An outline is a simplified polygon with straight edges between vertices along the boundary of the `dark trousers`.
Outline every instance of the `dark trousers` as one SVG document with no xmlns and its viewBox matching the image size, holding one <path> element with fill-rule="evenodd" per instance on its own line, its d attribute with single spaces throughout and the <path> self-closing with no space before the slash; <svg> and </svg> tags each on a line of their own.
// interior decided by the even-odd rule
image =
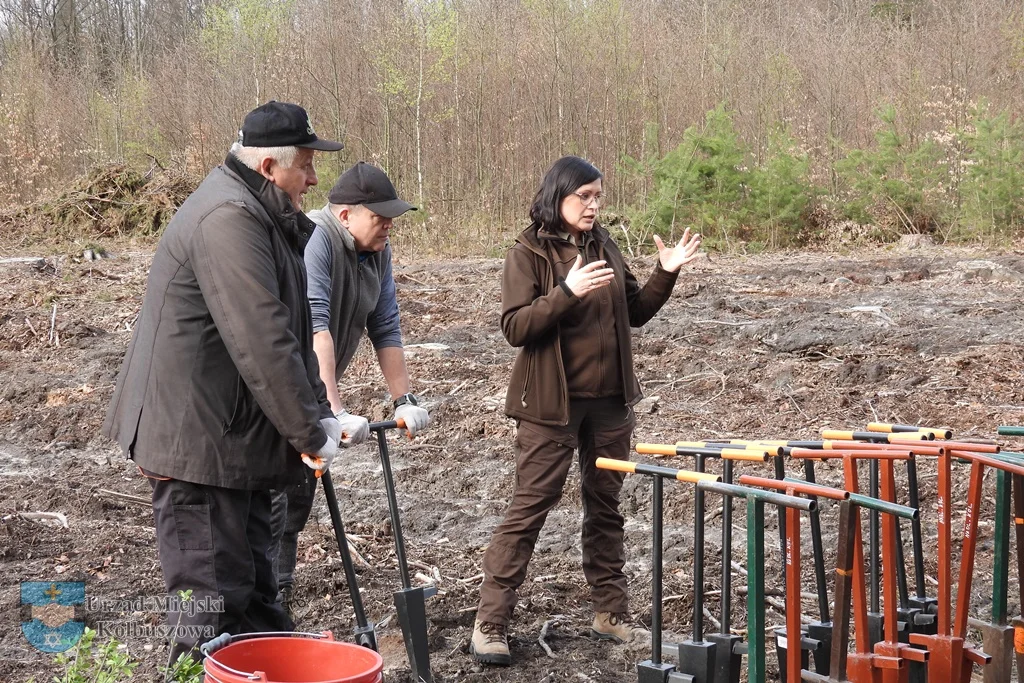
<svg viewBox="0 0 1024 683">
<path fill-rule="evenodd" d="M 194 604 L 223 599 L 223 611 L 172 610 L 167 613 L 168 625 L 179 628 L 172 638 L 171 662 L 176 661 L 180 653 L 187 653 L 199 662 L 198 645 L 224 632 L 234 634 L 267 631 L 290 631 L 295 627 L 276 599 L 277 583 L 272 567 L 270 521 L 270 493 L 266 491 L 244 491 L 171 480 L 150 479 L 153 489 L 153 505 L 160 561 L 167 591 L 172 600 L 189 590 Z"/>
<path fill-rule="evenodd" d="M 596 469 L 595 462 L 598 457 L 628 460 L 631 434 L 635 423 L 634 414 L 621 397 L 571 400 L 569 425 L 562 427 L 551 427 L 520 421 L 515 440 L 516 480 L 513 498 L 504 519 L 495 530 L 483 559 L 484 578 L 477 618 L 484 622 L 509 624 L 517 599 L 516 590 L 524 582 L 538 536 L 549 512 L 559 502 L 572 460 L 574 450 L 578 450 L 582 484 L 583 516 L 582 537 L 583 571 L 591 590 L 591 600 L 595 611 L 628 612 L 628 599 L 624 563 L 623 518 L 619 513 L 619 495 L 624 477 L 622 473 Z"/>
<path fill-rule="evenodd" d="M 313 470 L 309 468 L 305 482 L 287 488 L 272 491 L 271 516 L 270 520 L 272 537 L 271 553 L 274 563 L 274 572 L 281 590 L 292 586 L 294 582 L 294 572 L 297 561 L 297 541 L 310 516 L 316 492 L 317 481 Z"/>
</svg>

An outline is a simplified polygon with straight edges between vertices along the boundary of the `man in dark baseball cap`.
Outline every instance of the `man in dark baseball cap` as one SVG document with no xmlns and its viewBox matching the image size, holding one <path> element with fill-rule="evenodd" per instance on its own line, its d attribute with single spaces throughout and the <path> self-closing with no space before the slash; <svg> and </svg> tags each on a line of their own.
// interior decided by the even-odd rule
<svg viewBox="0 0 1024 683">
<path fill-rule="evenodd" d="M 301 211 L 303 197 L 310 187 L 317 185 L 318 181 L 313 162 L 315 151 L 337 151 L 343 148 L 342 143 L 321 139 L 317 136 L 306 111 L 296 104 L 271 101 L 253 110 L 247 115 L 239 132 L 239 140 L 231 148 L 229 160 L 234 159 L 271 181 L 288 195 L 296 211 Z"/>
<path fill-rule="evenodd" d="M 394 406 L 394 418 L 403 420 L 410 435 L 428 427 L 429 415 L 411 389 L 404 353 L 396 289 L 392 271 L 392 256 L 388 238 L 395 218 L 417 207 L 399 198 L 395 187 L 383 170 L 361 161 L 341 176 L 328 195 L 328 205 L 308 215 L 317 226 L 304 252 L 308 283 L 307 291 L 313 320 L 314 346 L 331 408 L 343 429 L 342 448 L 360 443 L 369 436 L 368 420 L 361 415 L 348 412 L 341 400 L 337 385 L 358 348 L 365 330 L 374 348 Z M 307 475 L 307 486 L 290 487 L 275 493 L 273 501 L 274 536 L 281 539 L 277 556 L 278 578 L 283 603 L 289 604 L 297 551 L 297 537 L 308 519 L 315 491 L 315 477 Z"/>
<path fill-rule="evenodd" d="M 341 175 L 331 190 L 328 196 L 329 203 L 335 205 L 363 206 L 380 216 L 393 219 L 416 207 L 398 197 L 396 189 L 384 171 L 370 164 L 361 161 Z M 367 248 L 368 251 L 380 251 L 376 248 Z"/>
<path fill-rule="evenodd" d="M 345 147 L 342 143 L 321 139 L 316 135 L 307 112 L 299 105 L 272 100 L 250 112 L 245 118 L 240 132 L 241 144 L 247 147 L 287 147 L 291 146 L 323 151 L 338 151 Z"/>
<path fill-rule="evenodd" d="M 159 560 L 169 596 L 188 590 L 195 604 L 217 600 L 219 609 L 170 609 L 167 622 L 174 626 L 169 666 L 185 653 L 200 661 L 199 644 L 221 633 L 292 630 L 293 623 L 277 601 L 278 588 L 272 563 L 271 490 L 307 481 L 304 472 L 329 468 L 342 434 L 319 376 L 309 313 L 303 249 L 316 228 L 300 209 L 303 193 L 317 182 L 313 161 L 315 150 L 338 150 L 341 144 L 318 139 L 304 110 L 296 105 L 270 101 L 247 116 L 232 150 L 180 207 L 162 235 L 151 265 L 145 296 L 103 429 L 150 479 Z"/>
</svg>

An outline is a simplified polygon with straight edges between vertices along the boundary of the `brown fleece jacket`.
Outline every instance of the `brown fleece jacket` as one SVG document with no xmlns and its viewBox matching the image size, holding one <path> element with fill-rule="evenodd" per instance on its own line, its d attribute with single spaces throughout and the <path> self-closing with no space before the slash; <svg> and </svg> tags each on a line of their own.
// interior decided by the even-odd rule
<svg viewBox="0 0 1024 683">
<path fill-rule="evenodd" d="M 514 363 L 505 408 L 506 415 L 540 424 L 565 425 L 569 420 L 569 397 L 598 397 L 622 394 L 626 404 L 633 405 L 643 397 L 633 369 L 630 327 L 640 327 L 652 318 L 669 298 L 678 274 L 665 271 L 658 264 L 647 283 L 641 288 L 607 231 L 596 225 L 582 245 L 586 260 L 604 259 L 616 274 L 611 285 L 579 299 L 562 283 L 579 252 L 576 246 L 534 224 L 518 236 L 517 242 L 507 253 L 503 270 L 501 327 L 504 335 L 512 346 L 521 348 Z"/>
</svg>

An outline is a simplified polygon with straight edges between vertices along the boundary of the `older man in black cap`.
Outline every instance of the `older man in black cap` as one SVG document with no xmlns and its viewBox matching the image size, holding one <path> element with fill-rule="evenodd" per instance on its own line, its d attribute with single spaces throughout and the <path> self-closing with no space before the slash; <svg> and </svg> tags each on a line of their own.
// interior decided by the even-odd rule
<svg viewBox="0 0 1024 683">
<path fill-rule="evenodd" d="M 316 226 L 300 211 L 303 194 L 318 181 L 313 163 L 314 151 L 338 151 L 342 144 L 317 138 L 306 111 L 297 105 L 271 101 L 248 114 L 224 164 L 214 169 L 180 208 L 160 239 L 150 270 L 145 298 L 117 383 L 104 429 L 150 479 L 160 562 L 172 605 L 182 594 L 190 598 L 167 615 L 170 626 L 178 627 L 172 639 L 171 662 L 219 633 L 291 630 L 291 621 L 276 599 L 277 584 L 271 563 L 270 488 L 304 480 L 306 468 L 327 468 L 338 448 L 342 430 L 330 407 L 314 353 L 303 252 Z"/>
<path fill-rule="evenodd" d="M 348 411 L 341 400 L 337 385 L 355 353 L 364 332 L 369 336 L 393 401 L 395 419 L 403 419 L 410 436 L 427 427 L 430 417 L 411 390 L 403 346 L 389 240 L 394 219 L 416 207 L 399 198 L 395 187 L 383 170 L 362 161 L 343 173 L 328 195 L 328 204 L 308 215 L 318 225 L 305 252 L 315 348 L 331 407 L 343 430 L 342 448 L 363 442 L 369 435 L 367 418 Z M 277 567 L 282 603 L 290 608 L 298 535 L 309 517 L 315 492 L 315 479 L 308 476 L 306 482 L 275 491 L 273 505 L 274 536 L 281 539 Z"/>
</svg>

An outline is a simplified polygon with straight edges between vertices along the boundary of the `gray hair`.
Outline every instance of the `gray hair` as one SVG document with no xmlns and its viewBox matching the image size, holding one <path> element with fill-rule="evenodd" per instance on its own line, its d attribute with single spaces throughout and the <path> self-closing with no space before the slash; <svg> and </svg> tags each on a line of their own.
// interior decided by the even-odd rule
<svg viewBox="0 0 1024 683">
<path fill-rule="evenodd" d="M 274 147 L 247 147 L 238 142 L 234 142 L 228 152 L 238 159 L 241 163 L 258 172 L 264 159 L 269 157 L 285 168 L 292 168 L 298 153 L 298 148 L 294 146 Z"/>
<path fill-rule="evenodd" d="M 354 205 L 329 203 L 328 206 L 330 212 L 336 215 L 343 209 L 348 209 L 350 213 L 352 213 L 367 208 L 361 204 Z"/>
</svg>

